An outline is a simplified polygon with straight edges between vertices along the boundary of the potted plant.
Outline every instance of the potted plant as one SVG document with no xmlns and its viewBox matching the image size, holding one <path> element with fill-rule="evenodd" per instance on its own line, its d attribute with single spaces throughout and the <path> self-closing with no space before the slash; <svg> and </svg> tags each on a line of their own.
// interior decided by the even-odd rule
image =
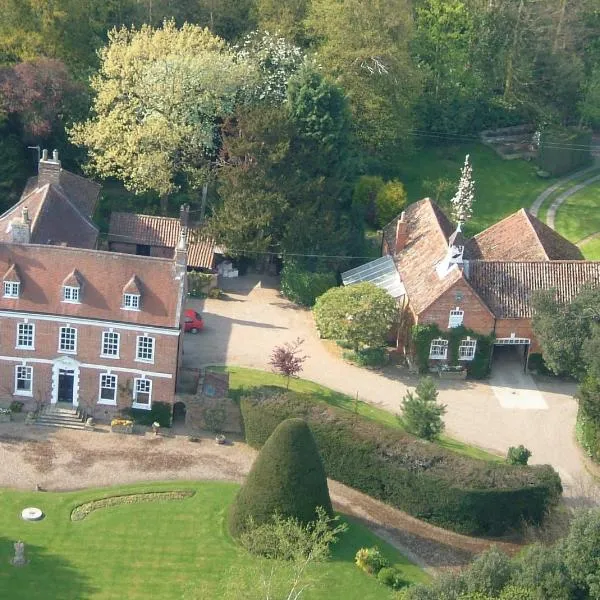
<svg viewBox="0 0 600 600">
<path fill-rule="evenodd" d="M 111 430 L 112 432 L 129 434 L 133 433 L 133 421 L 128 419 L 122 419 L 116 418 L 111 421 Z"/>
</svg>

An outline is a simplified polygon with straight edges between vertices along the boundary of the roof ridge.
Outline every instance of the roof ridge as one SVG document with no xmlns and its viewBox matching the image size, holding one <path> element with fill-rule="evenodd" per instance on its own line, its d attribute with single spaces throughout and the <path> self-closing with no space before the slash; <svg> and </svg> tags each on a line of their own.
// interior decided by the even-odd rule
<svg viewBox="0 0 600 600">
<path fill-rule="evenodd" d="M 547 260 L 551 260 L 549 256 L 544 245 L 541 240 L 536 229 L 533 224 L 532 219 L 533 215 L 532 215 L 523 207 L 517 212 L 523 213 L 525 217 L 529 226 L 533 232 L 538 243 L 547 259 Z M 540 223 L 539 219 L 537 219 Z"/>
<path fill-rule="evenodd" d="M 45 189 L 42 194 L 42 197 L 40 201 L 38 210 L 32 220 L 30 230 L 31 235 L 33 235 L 33 232 L 43 210 L 50 190 L 50 184 L 48 183 L 43 186 L 39 188 L 35 188 L 33 192 L 22 200 L 24 201 L 31 195 L 34 193 L 38 193 Z M 16 206 L 14 207 L 18 206 L 18 202 Z"/>
<path fill-rule="evenodd" d="M 99 228 L 84 215 L 80 210 L 70 199 L 60 184 L 59 185 L 49 184 L 52 185 L 53 191 L 57 192 L 62 195 L 67 202 L 71 207 L 80 217 L 86 224 L 92 228 L 97 232 L 99 232 Z"/>
<path fill-rule="evenodd" d="M 434 202 L 428 197 L 425 198 L 420 201 L 427 204 L 433 213 L 437 227 L 438 231 L 442 237 L 443 241 L 446 246 L 448 245 L 448 241 L 440 223 L 437 213 L 434 206 Z"/>
<path fill-rule="evenodd" d="M 78 174 L 68 170 L 61 167 L 60 173 L 66 173 L 81 180 L 91 184 L 99 188 L 103 188 L 101 184 L 87 177 Z"/>
</svg>

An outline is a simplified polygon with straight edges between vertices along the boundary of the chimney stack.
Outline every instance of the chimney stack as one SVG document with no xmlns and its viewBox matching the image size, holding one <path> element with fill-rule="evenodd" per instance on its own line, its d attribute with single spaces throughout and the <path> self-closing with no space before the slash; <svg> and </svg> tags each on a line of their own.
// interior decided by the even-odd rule
<svg viewBox="0 0 600 600">
<path fill-rule="evenodd" d="M 406 244 L 408 237 L 408 225 L 405 219 L 405 212 L 403 211 L 400 217 L 397 222 L 396 228 L 395 245 L 395 252 L 396 254 L 403 250 Z"/>
<path fill-rule="evenodd" d="M 31 233 L 31 225 L 27 207 L 24 207 L 22 211 L 22 218 L 13 220 L 10 225 L 11 242 L 25 244 L 30 243 Z"/>
<path fill-rule="evenodd" d="M 52 154 L 52 159 L 48 159 L 48 150 L 44 149 L 42 152 L 42 157 L 40 160 L 38 168 L 38 187 L 43 187 L 44 185 L 51 184 L 58 185 L 60 182 L 60 178 L 61 164 L 58 157 L 58 151 L 54 150 Z"/>
</svg>

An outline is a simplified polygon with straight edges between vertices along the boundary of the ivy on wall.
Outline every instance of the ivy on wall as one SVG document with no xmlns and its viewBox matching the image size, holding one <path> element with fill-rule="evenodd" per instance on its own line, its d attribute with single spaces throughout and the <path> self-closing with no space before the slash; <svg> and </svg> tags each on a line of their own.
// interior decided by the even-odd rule
<svg viewBox="0 0 600 600">
<path fill-rule="evenodd" d="M 429 371 L 430 362 L 429 357 L 431 342 L 435 339 L 439 338 L 448 340 L 448 352 L 447 365 L 465 365 L 469 376 L 475 379 L 486 378 L 490 370 L 490 358 L 493 345 L 494 335 L 481 335 L 463 326 L 452 328 L 443 332 L 436 323 L 427 325 L 414 325 L 411 330 L 413 353 L 420 372 L 425 373 Z M 475 355 L 472 361 L 458 361 L 458 352 L 461 341 L 468 337 L 477 340 Z"/>
</svg>

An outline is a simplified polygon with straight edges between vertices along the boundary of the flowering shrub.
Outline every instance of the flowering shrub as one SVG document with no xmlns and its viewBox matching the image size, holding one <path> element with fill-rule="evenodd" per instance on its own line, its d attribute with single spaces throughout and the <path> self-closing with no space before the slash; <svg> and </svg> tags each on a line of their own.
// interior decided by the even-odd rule
<svg viewBox="0 0 600 600">
<path fill-rule="evenodd" d="M 134 425 L 132 420 L 124 419 L 113 419 L 111 422 L 111 427 L 125 427 Z"/>
<path fill-rule="evenodd" d="M 358 550 L 355 556 L 355 563 L 357 567 L 369 574 L 377 575 L 381 569 L 389 566 L 389 562 L 381 553 L 377 547 L 372 547 L 370 548 L 362 548 Z"/>
</svg>

